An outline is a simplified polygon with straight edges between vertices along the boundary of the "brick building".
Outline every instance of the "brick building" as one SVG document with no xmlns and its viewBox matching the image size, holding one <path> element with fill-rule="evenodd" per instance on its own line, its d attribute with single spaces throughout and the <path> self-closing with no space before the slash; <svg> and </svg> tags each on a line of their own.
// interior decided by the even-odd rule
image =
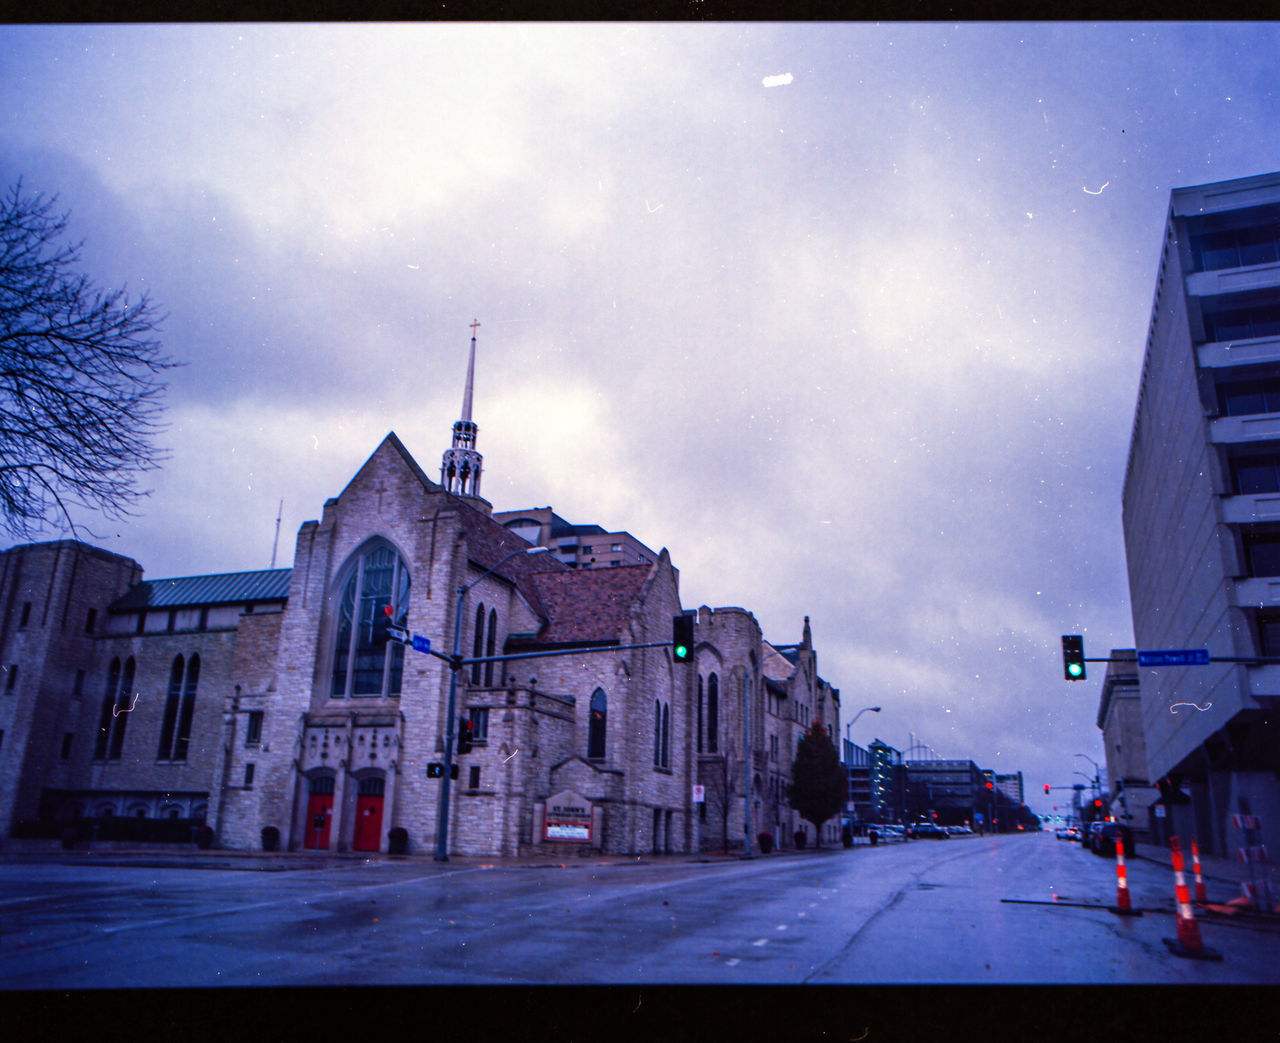
<svg viewBox="0 0 1280 1043">
<path fill-rule="evenodd" d="M 542 847 L 636 853 L 713 849 L 768 830 L 786 847 L 801 824 L 786 805 L 785 792 L 799 734 L 814 719 L 838 734 L 839 692 L 819 677 L 808 619 L 798 645 L 771 646 L 751 614 L 738 608 L 698 609 L 694 662 L 674 662 L 670 647 L 672 617 L 681 611 L 677 572 L 664 549 L 649 560 L 603 568 L 574 568 L 508 526 L 494 514 L 479 494 L 482 466 L 471 409 L 476 341 L 473 337 L 463 412 L 434 483 L 391 432 L 317 519 L 300 526 L 290 569 L 144 581 L 139 563 L 72 540 L 17 547 L 0 554 L 0 825 L 118 817 L 208 822 L 222 847 L 256 848 L 270 827 L 285 849 L 386 851 L 396 830 L 413 853 L 432 851 L 437 838 L 443 781 L 428 769 L 444 761 L 452 671 L 442 656 L 423 654 L 387 636 L 392 625 L 429 638 L 436 653 L 457 647 L 470 662 L 457 673 L 456 717 L 468 721 L 474 741 L 450 787 L 448 851 L 465 854 L 525 854 Z M 823 840 L 838 838 L 838 819 L 824 825 Z M 708 800 L 695 802 L 694 782 L 702 784 Z"/>
</svg>

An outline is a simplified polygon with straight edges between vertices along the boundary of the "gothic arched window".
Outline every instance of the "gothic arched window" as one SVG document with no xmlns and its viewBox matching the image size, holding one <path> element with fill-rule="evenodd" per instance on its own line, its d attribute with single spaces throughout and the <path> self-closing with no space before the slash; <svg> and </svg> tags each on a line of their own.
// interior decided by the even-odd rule
<svg viewBox="0 0 1280 1043">
<path fill-rule="evenodd" d="M 665 767 L 670 767 L 670 709 L 669 704 L 664 704 L 662 708 L 661 723 L 661 764 Z"/>
<path fill-rule="evenodd" d="M 491 609 L 488 618 L 488 629 L 485 656 L 495 657 L 496 651 L 497 616 L 496 609 Z M 495 663 L 489 662 L 485 664 L 485 676 L 484 683 L 486 687 L 491 687 L 493 683 Z"/>
<path fill-rule="evenodd" d="M 94 760 L 120 760 L 122 752 L 122 747 L 129 715 L 134 703 L 132 694 L 135 669 L 135 659 L 129 656 L 122 670 L 119 658 L 113 658 L 109 668 L 107 686 L 102 705 L 99 730 L 95 744 Z"/>
<path fill-rule="evenodd" d="M 707 749 L 710 754 L 718 752 L 718 707 L 719 686 L 718 677 L 714 672 L 710 677 L 708 683 L 707 728 Z"/>
<path fill-rule="evenodd" d="M 337 612 L 331 693 L 333 697 L 400 695 L 405 647 L 401 643 L 388 640 L 387 625 L 406 626 L 410 584 L 409 571 L 403 559 L 387 544 L 377 541 L 366 546 L 347 567 Z"/>
<path fill-rule="evenodd" d="M 698 753 L 703 753 L 703 680 L 699 673 L 697 680 L 697 728 L 696 749 Z"/>
<path fill-rule="evenodd" d="M 606 746 L 607 699 L 602 689 L 597 688 L 591 697 L 589 713 L 588 732 L 588 744 L 587 757 L 594 759 L 601 759 L 605 757 Z"/>
<path fill-rule="evenodd" d="M 478 607 L 476 612 L 474 632 L 473 658 L 479 659 L 482 654 L 484 633 L 485 613 L 485 607 L 482 602 Z M 471 669 L 471 683 L 478 686 L 481 681 L 481 664 L 473 663 Z"/>
</svg>

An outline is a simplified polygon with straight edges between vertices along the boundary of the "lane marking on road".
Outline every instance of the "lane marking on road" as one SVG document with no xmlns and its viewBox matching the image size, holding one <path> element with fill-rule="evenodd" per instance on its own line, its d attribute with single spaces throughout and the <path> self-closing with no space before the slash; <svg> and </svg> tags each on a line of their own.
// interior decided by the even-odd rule
<svg viewBox="0 0 1280 1043">
<path fill-rule="evenodd" d="M 727 960 L 727 966 L 737 966 L 741 961 L 737 958 L 731 958 Z"/>
<path fill-rule="evenodd" d="M 754 946 L 759 947 L 763 946 L 767 944 L 768 940 L 767 938 L 761 938 L 756 940 L 751 944 Z"/>
<path fill-rule="evenodd" d="M 788 924 L 781 924 L 776 927 L 776 931 L 784 931 L 788 929 Z"/>
</svg>

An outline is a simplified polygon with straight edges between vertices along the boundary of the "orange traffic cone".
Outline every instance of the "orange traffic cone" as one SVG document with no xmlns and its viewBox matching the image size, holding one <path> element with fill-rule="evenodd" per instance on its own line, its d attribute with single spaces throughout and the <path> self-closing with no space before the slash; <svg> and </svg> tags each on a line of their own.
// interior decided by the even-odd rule
<svg viewBox="0 0 1280 1043">
<path fill-rule="evenodd" d="M 1183 858 L 1179 838 L 1174 836 L 1170 838 L 1171 857 L 1175 876 L 1175 893 L 1177 905 L 1177 939 L 1162 939 L 1167 946 L 1175 955 L 1208 960 L 1222 960 L 1221 954 L 1204 946 L 1194 915 L 1189 892 L 1185 879 Z"/>
</svg>

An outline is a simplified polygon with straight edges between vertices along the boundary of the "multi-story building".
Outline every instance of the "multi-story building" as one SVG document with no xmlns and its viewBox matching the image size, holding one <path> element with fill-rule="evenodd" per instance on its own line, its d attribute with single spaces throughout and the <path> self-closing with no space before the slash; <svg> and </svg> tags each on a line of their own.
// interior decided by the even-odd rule
<svg viewBox="0 0 1280 1043">
<path fill-rule="evenodd" d="M 1172 778 L 1189 795 L 1201 850 L 1231 854 L 1243 841 L 1231 818 L 1242 811 L 1261 817 L 1264 842 L 1280 848 L 1280 663 L 1264 661 L 1280 655 L 1280 172 L 1172 191 L 1123 489 L 1123 521 L 1135 641 L 1138 649 L 1208 649 L 1214 661 L 1207 665 L 1150 668 L 1140 672 L 1141 718 L 1151 779 Z"/>
<path fill-rule="evenodd" d="M 608 532 L 597 524 L 570 524 L 548 507 L 493 513 L 493 519 L 536 546 L 546 547 L 554 552 L 558 559 L 571 568 L 619 567 L 626 565 L 645 565 L 657 560 L 658 555 L 628 532 Z"/>
<path fill-rule="evenodd" d="M 1141 840 L 1150 834 L 1148 810 L 1158 797 L 1158 790 L 1151 784 L 1142 719 L 1139 674 L 1135 649 L 1112 649 L 1103 682 L 1096 725 L 1102 732 L 1108 789 L 1105 797 L 1112 816 L 1130 827 Z"/>
<path fill-rule="evenodd" d="M 899 823 L 903 821 L 906 791 L 905 771 L 901 752 L 889 746 L 877 738 L 865 749 L 848 740 L 844 742 L 845 756 L 844 760 L 849 780 L 849 803 L 853 806 L 849 814 L 856 823 Z"/>
</svg>

